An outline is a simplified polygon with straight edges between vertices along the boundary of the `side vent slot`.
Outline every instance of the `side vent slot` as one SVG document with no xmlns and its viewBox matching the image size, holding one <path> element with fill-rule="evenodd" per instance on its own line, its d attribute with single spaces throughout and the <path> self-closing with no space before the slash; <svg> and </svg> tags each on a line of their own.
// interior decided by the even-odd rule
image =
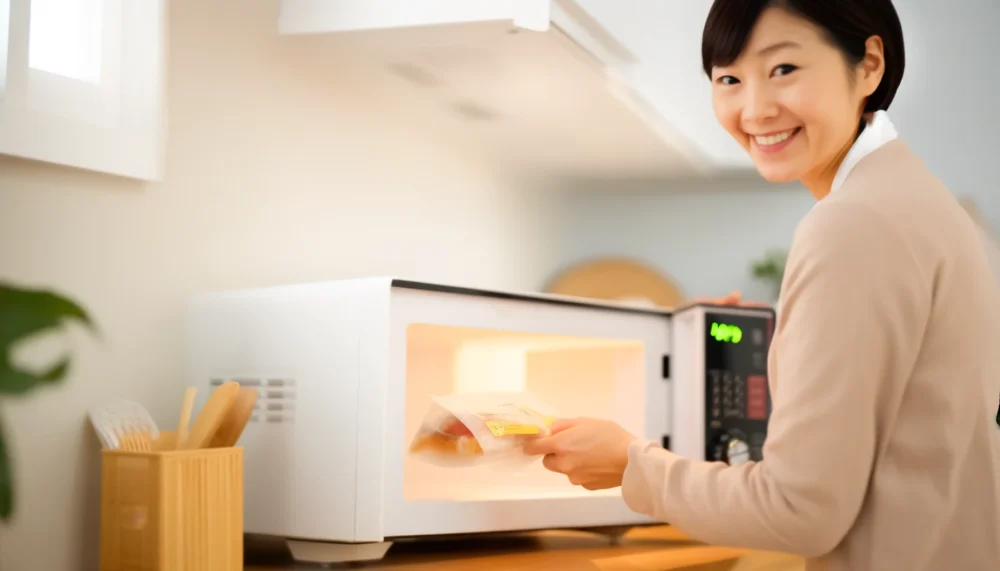
<svg viewBox="0 0 1000 571">
<path fill-rule="evenodd" d="M 253 423 L 264 422 L 268 424 L 278 424 L 293 423 L 295 419 L 296 399 L 296 383 L 294 379 L 286 377 L 241 377 L 232 379 L 244 387 L 253 388 L 258 391 L 258 398 L 249 422 Z M 209 379 L 210 391 L 222 385 L 227 379 L 216 377 Z"/>
</svg>

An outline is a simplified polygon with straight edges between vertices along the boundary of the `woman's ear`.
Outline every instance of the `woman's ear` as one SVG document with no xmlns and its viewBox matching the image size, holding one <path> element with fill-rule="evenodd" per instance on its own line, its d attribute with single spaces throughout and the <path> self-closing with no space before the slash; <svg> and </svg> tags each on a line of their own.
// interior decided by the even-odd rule
<svg viewBox="0 0 1000 571">
<path fill-rule="evenodd" d="M 877 89 L 880 84 L 885 72 L 885 67 L 884 46 L 882 40 L 879 36 L 871 36 L 866 42 L 866 52 L 859 71 L 860 78 L 863 94 L 867 97 L 871 96 Z"/>
</svg>

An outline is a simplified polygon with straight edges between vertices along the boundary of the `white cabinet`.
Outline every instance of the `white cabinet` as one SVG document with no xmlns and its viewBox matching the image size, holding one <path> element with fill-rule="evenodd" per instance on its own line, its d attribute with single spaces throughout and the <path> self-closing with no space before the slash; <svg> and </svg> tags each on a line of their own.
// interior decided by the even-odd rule
<svg viewBox="0 0 1000 571">
<path fill-rule="evenodd" d="M 710 83 L 700 68 L 701 34 L 711 2 L 703 0 L 280 0 L 279 31 L 288 38 L 298 36 L 327 61 L 331 75 L 350 65 L 356 72 L 352 76 L 394 99 L 394 107 L 408 110 L 432 130 L 492 158 L 502 169 L 571 179 L 648 180 L 725 173 L 753 168 L 745 153 L 717 123 L 712 108 Z"/>
<path fill-rule="evenodd" d="M 155 180 L 161 179 L 165 136 L 165 0 L 0 0 L 0 153 L 136 179 Z"/>
<path fill-rule="evenodd" d="M 751 171 L 754 167 L 749 155 L 718 123 L 713 110 L 711 83 L 702 69 L 701 46 L 703 29 L 713 0 L 576 0 L 597 21 L 635 55 L 637 63 L 624 71 L 628 81 L 652 109 L 708 158 L 707 162 L 717 171 Z"/>
</svg>

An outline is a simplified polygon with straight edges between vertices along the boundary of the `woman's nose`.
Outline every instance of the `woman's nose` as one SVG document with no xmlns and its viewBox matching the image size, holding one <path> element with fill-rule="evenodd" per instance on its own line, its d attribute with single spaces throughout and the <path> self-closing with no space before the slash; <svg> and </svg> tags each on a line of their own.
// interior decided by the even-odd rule
<svg viewBox="0 0 1000 571">
<path fill-rule="evenodd" d="M 771 90 L 764 86 L 758 85 L 744 91 L 745 99 L 743 108 L 742 119 L 745 124 L 752 125 L 765 123 L 778 115 L 778 106 Z"/>
</svg>

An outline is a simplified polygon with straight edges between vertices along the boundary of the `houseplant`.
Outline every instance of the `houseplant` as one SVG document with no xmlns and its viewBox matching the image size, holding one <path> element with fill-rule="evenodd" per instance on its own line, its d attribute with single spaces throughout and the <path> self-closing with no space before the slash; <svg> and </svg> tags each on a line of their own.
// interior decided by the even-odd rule
<svg viewBox="0 0 1000 571">
<path fill-rule="evenodd" d="M 49 290 L 23 289 L 0 281 L 0 398 L 24 396 L 41 387 L 58 383 L 64 379 L 70 369 L 70 356 L 65 356 L 52 365 L 40 371 L 28 371 L 14 362 L 14 350 L 17 345 L 35 336 L 61 329 L 69 322 L 76 321 L 93 332 L 95 328 L 90 318 L 82 307 L 74 301 Z M 3 420 L 0 416 L 0 520 L 7 522 L 12 518 L 15 508 L 12 460 L 5 435 Z"/>
<path fill-rule="evenodd" d="M 772 290 L 773 301 L 777 301 L 780 294 L 780 289 L 784 273 L 787 256 L 787 252 L 779 249 L 774 249 L 766 252 L 764 256 L 751 264 L 751 274 L 754 279 L 766 283 Z"/>
</svg>

